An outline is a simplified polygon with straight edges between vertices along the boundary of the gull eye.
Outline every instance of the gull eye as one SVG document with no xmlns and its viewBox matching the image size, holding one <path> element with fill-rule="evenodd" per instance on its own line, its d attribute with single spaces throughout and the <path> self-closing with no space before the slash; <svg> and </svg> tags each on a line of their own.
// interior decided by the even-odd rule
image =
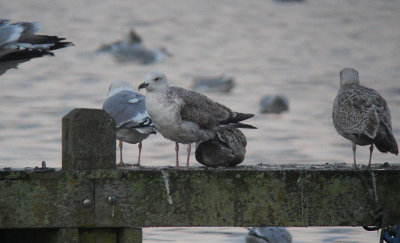
<svg viewBox="0 0 400 243">
<path fill-rule="evenodd" d="M 160 79 L 161 78 L 158 77 L 154 78 L 154 81 L 159 81 Z"/>
</svg>

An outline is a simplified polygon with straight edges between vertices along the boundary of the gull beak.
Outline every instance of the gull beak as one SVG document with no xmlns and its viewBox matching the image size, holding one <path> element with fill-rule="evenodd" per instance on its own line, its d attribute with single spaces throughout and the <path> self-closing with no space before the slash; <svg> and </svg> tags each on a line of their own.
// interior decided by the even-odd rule
<svg viewBox="0 0 400 243">
<path fill-rule="evenodd" d="M 138 88 L 139 90 L 143 88 L 146 88 L 148 85 L 149 84 L 144 82 L 140 84 Z"/>
</svg>

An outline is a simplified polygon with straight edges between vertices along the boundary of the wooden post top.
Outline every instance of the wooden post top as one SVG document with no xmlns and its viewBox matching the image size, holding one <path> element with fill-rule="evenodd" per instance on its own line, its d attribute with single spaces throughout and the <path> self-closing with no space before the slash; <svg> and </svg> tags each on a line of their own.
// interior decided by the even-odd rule
<svg viewBox="0 0 400 243">
<path fill-rule="evenodd" d="M 73 110 L 63 117 L 62 122 L 62 170 L 81 170 L 104 169 L 116 169 L 116 127 L 114 119 L 108 115 L 105 111 L 98 109 L 84 109 L 81 108 Z"/>
</svg>

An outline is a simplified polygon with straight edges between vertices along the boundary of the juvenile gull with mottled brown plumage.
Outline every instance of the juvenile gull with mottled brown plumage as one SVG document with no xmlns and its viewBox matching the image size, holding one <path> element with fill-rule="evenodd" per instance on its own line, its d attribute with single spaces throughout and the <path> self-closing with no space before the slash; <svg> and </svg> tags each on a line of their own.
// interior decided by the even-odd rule
<svg viewBox="0 0 400 243">
<path fill-rule="evenodd" d="M 178 87 L 169 86 L 167 78 L 163 73 L 157 72 L 151 72 L 146 77 L 145 82 L 140 85 L 138 89 L 146 88 L 147 92 L 146 97 L 146 108 L 156 128 L 164 137 L 173 141 L 176 143 L 176 166 L 179 167 L 178 158 L 179 143 L 188 144 L 188 148 L 187 167 L 189 163 L 191 144 L 208 140 L 214 138 L 220 125 L 224 125 L 242 128 L 254 128 L 253 126 L 241 123 L 239 122 L 255 116 L 252 114 L 247 114 L 234 112 L 227 107 L 216 102 L 201 94 Z"/>
<path fill-rule="evenodd" d="M 221 125 L 217 131 L 217 135 L 215 138 L 197 144 L 195 153 L 195 157 L 198 162 L 204 165 L 209 167 L 228 166 L 235 166 L 239 164 L 243 161 L 245 157 L 247 141 L 245 136 L 238 128 L 222 125 Z"/>
<path fill-rule="evenodd" d="M 370 145 L 369 168 L 371 165 L 371 161 L 374 144 L 379 151 L 384 153 L 389 152 L 398 155 L 398 146 L 392 132 L 392 128 L 390 111 L 384 98 L 378 94 L 378 92 L 373 89 L 360 85 L 358 72 L 354 69 L 350 68 L 344 68 L 340 73 L 340 89 L 334 101 L 332 116 L 334 125 L 338 133 L 352 142 L 353 155 L 354 159 L 354 166 L 357 167 L 356 160 L 356 145 Z"/>
</svg>

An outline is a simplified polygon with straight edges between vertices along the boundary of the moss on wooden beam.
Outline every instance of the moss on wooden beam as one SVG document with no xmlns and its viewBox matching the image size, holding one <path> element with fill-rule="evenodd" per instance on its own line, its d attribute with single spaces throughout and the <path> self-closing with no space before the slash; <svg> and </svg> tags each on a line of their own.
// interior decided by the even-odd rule
<svg viewBox="0 0 400 243">
<path fill-rule="evenodd" d="M 400 222 L 400 167 L 390 167 L 382 168 L 377 165 L 371 170 L 361 169 L 357 171 L 346 165 L 302 166 L 287 166 L 243 166 L 227 169 L 192 168 L 188 170 L 163 167 L 109 170 L 36 172 L 32 171 L 0 171 L 0 187 L 1 199 L 0 228 L 75 227 L 137 227 L 182 226 L 343 226 L 380 225 L 380 220 L 376 218 L 380 209 L 385 212 L 387 224 L 394 224 Z M 117 199 L 112 218 L 112 206 L 106 198 L 113 194 Z M 84 199 L 90 199 L 90 205 L 83 205 Z"/>
</svg>

